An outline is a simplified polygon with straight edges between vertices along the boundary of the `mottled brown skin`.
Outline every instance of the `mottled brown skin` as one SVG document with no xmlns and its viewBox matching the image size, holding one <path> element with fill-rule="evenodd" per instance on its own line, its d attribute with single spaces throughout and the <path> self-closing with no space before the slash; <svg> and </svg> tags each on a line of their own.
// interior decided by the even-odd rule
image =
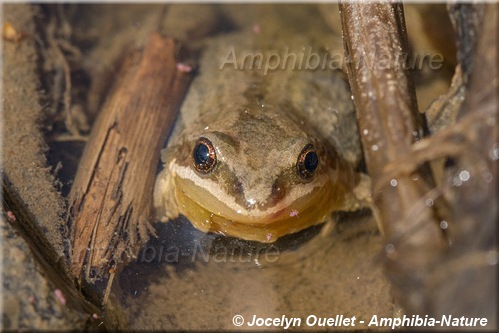
<svg viewBox="0 0 499 333">
<path fill-rule="evenodd" d="M 292 21 L 267 6 L 254 6 L 252 14 L 259 29 L 246 25 L 241 31 L 210 40 L 201 60 L 199 72 L 192 85 L 184 103 L 174 132 L 162 154 L 164 168 L 158 176 L 155 191 L 155 205 L 159 220 L 166 221 L 183 214 L 199 229 L 262 242 L 273 242 L 279 237 L 327 220 L 333 210 L 356 210 L 361 202 L 352 194 L 363 178 L 353 171 L 361 156 L 355 118 L 349 92 L 340 71 L 328 69 L 315 71 L 293 68 L 288 60 L 288 66 L 274 70 L 265 69 L 265 56 L 271 52 L 305 54 L 309 47 L 318 53 L 325 49 L 335 53 L 334 34 L 319 20 L 310 25 L 313 31 L 300 31 L 292 27 L 301 16 L 294 11 Z M 212 172 L 204 174 L 196 170 L 192 156 L 196 142 L 201 136 L 213 142 L 218 162 Z M 297 160 L 304 147 L 310 144 L 314 146 L 319 157 L 319 167 L 314 177 L 305 180 L 297 171 Z M 243 67 L 243 52 L 261 53 L 264 57 L 264 62 L 259 70 L 256 65 L 251 69 L 248 61 Z M 299 6 L 305 10 L 312 10 L 307 6 Z"/>
</svg>

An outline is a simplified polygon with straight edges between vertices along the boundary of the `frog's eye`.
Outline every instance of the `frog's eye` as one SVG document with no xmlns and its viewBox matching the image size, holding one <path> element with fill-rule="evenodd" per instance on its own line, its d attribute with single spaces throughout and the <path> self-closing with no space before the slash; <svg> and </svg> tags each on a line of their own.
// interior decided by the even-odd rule
<svg viewBox="0 0 499 333">
<path fill-rule="evenodd" d="M 313 145 L 308 143 L 302 150 L 298 157 L 296 165 L 297 170 L 300 176 L 304 179 L 310 179 L 315 175 L 319 165 L 319 158 L 317 154 Z"/>
<path fill-rule="evenodd" d="M 196 170 L 202 173 L 207 174 L 211 172 L 215 168 L 217 161 L 215 150 L 211 141 L 201 136 L 197 141 L 192 153 L 193 162 Z"/>
</svg>

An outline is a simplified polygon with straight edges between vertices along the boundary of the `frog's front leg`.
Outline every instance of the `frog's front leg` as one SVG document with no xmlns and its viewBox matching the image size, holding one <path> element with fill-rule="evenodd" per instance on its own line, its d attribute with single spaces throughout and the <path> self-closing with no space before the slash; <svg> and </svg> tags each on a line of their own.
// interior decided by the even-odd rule
<svg viewBox="0 0 499 333">
<path fill-rule="evenodd" d="M 379 211 L 373 202 L 371 194 L 372 193 L 371 178 L 367 174 L 361 173 L 356 173 L 357 185 L 349 192 L 345 193 L 345 197 L 341 207 L 337 210 L 353 212 L 365 208 L 369 208 L 371 211 L 376 222 L 378 229 L 382 235 L 384 234 L 380 217 Z M 321 232 L 323 235 L 327 235 L 334 229 L 334 225 L 332 215 L 330 215 L 330 219 Z"/>
<path fill-rule="evenodd" d="M 372 182 L 370 177 L 366 174 L 362 173 L 358 173 L 359 179 L 357 186 L 353 189 L 352 193 L 360 208 L 369 208 L 371 211 L 376 222 L 378 228 L 382 235 L 384 235 L 383 225 L 381 220 L 381 216 L 378 209 L 374 203 L 372 199 Z"/>
<path fill-rule="evenodd" d="M 176 160 L 174 159 L 169 162 L 156 178 L 154 190 L 154 206 L 156 218 L 162 222 L 166 222 L 179 216 L 179 212 L 175 192 L 175 184 L 174 180 L 175 174 L 171 169 Z"/>
</svg>

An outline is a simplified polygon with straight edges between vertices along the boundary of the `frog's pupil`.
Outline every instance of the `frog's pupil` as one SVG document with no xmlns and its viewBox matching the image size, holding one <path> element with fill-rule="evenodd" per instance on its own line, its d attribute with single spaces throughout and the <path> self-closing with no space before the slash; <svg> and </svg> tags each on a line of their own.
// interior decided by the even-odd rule
<svg viewBox="0 0 499 333">
<path fill-rule="evenodd" d="M 304 160 L 304 165 L 308 172 L 313 172 L 317 169 L 318 165 L 318 157 L 316 153 L 312 151 L 311 151 L 307 153 Z"/>
<path fill-rule="evenodd" d="M 194 156 L 196 164 L 201 165 L 206 164 L 208 161 L 210 156 L 209 151 L 209 149 L 206 144 L 202 143 L 201 143 L 199 144 L 198 144 L 195 150 Z"/>
</svg>

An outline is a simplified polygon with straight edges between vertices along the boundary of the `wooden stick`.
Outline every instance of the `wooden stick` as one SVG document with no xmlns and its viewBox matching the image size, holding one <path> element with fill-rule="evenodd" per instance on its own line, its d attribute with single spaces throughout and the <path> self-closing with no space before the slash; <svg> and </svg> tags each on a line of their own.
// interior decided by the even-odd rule
<svg viewBox="0 0 499 333">
<path fill-rule="evenodd" d="M 498 227 L 497 182 L 499 178 L 499 159 L 497 155 L 498 142 L 497 131 L 497 108 L 499 104 L 497 50 L 498 24 L 498 3 L 454 5 L 450 15 L 462 18 L 456 29 L 466 35 L 459 44 L 461 53 L 469 52 L 468 57 L 461 59 L 468 62 L 470 72 L 466 88 L 466 97 L 458 116 L 457 123 L 448 130 L 448 141 L 462 149 L 457 154 L 449 155 L 453 162 L 445 171 L 444 180 L 444 195 L 450 206 L 449 232 L 452 239 L 452 247 L 446 253 L 448 260 L 434 269 L 435 278 L 430 285 L 433 296 L 438 292 L 440 297 L 436 297 L 433 306 L 436 315 L 447 315 L 488 318 L 488 324 L 486 328 L 491 329 L 497 324 L 497 262 L 498 252 L 497 231 Z M 467 40 L 468 36 L 475 36 L 476 42 Z M 455 295 L 459 295 L 459 302 L 456 303 Z M 433 142 L 440 146 L 442 141 Z"/>
<path fill-rule="evenodd" d="M 107 276 L 110 270 L 127 255 L 133 255 L 133 247 L 147 240 L 152 229 L 150 223 L 152 211 L 152 195 L 160 151 L 164 144 L 172 126 L 191 77 L 188 66 L 179 66 L 175 60 L 176 44 L 172 38 L 164 38 L 155 32 L 150 38 L 143 52 L 135 52 L 126 59 L 112 91 L 103 106 L 90 135 L 69 197 L 70 209 L 68 220 L 68 227 L 70 235 L 70 270 L 78 278 L 84 269 L 85 278 Z"/>
<path fill-rule="evenodd" d="M 341 3 L 340 8 L 344 41 L 347 57 L 350 61 L 347 68 L 354 99 L 362 142 L 368 171 L 373 181 L 373 201 L 380 210 L 382 228 L 387 242 L 386 253 L 386 267 L 390 270 L 396 299 L 403 303 L 408 300 L 413 292 L 416 296 L 431 262 L 435 259 L 433 255 L 446 246 L 434 209 L 425 203 L 425 195 L 431 195 L 430 189 L 434 186 L 430 175 L 425 168 L 417 167 L 409 173 L 399 175 L 393 179 L 384 178 L 384 167 L 405 154 L 415 142 L 421 139 L 426 132 L 425 125 L 417 108 L 414 86 L 408 74 L 404 61 L 408 55 L 408 49 L 402 5 L 385 1 L 374 4 L 369 2 Z"/>
</svg>

